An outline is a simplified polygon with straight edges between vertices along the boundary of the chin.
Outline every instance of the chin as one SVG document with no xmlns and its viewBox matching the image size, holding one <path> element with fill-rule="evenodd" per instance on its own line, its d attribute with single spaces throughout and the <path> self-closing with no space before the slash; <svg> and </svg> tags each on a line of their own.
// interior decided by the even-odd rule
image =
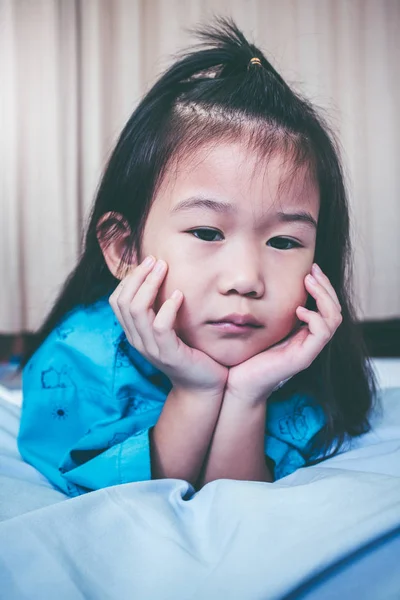
<svg viewBox="0 0 400 600">
<path fill-rule="evenodd" d="M 219 349 L 213 348 L 213 350 L 208 351 L 207 354 L 214 360 L 220 364 L 226 367 L 233 367 L 244 362 L 259 353 L 255 351 L 251 351 L 247 348 L 233 348 Z"/>
<path fill-rule="evenodd" d="M 273 346 L 283 340 L 287 336 L 277 335 L 274 339 L 254 340 L 255 343 L 252 344 L 244 340 L 241 343 L 233 340 L 231 341 L 224 340 L 224 343 L 213 343 L 199 349 L 209 355 L 213 360 L 226 367 L 233 367 L 242 363 Z"/>
</svg>

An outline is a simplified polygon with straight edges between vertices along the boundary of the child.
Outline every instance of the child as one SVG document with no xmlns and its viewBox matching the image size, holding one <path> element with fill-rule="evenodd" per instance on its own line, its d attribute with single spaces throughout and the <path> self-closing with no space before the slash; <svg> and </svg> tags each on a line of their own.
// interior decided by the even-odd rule
<svg viewBox="0 0 400 600">
<path fill-rule="evenodd" d="M 84 252 L 40 331 L 36 345 L 27 359 L 23 377 L 23 406 L 19 439 L 20 454 L 70 496 L 115 484 L 167 477 L 186 479 L 198 488 L 218 477 L 270 482 L 338 451 L 347 438 L 365 433 L 375 388 L 373 377 L 356 332 L 349 292 L 348 268 L 350 257 L 348 210 L 340 163 L 330 134 L 309 103 L 294 93 L 256 47 L 248 42 L 231 20 L 218 19 L 217 26 L 199 32 L 204 45 L 176 62 L 149 91 L 125 126 L 102 179 L 87 232 Z"/>
</svg>

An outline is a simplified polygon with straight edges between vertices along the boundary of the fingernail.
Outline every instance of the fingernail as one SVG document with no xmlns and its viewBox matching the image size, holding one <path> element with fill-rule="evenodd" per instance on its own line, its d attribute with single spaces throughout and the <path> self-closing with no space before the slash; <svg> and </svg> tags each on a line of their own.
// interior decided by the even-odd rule
<svg viewBox="0 0 400 600">
<path fill-rule="evenodd" d="M 311 275 L 309 275 L 311 274 L 307 275 L 307 279 L 310 284 L 312 285 L 316 285 L 317 283 L 316 279 Z"/>
<path fill-rule="evenodd" d="M 312 270 L 315 274 L 319 275 L 322 274 L 322 270 L 320 268 L 315 262 L 312 266 Z"/>
<path fill-rule="evenodd" d="M 155 266 L 154 271 L 158 273 L 160 273 L 164 270 L 165 264 L 165 262 L 161 260 L 158 260 Z"/>
<path fill-rule="evenodd" d="M 146 266 L 152 266 L 154 264 L 155 260 L 155 259 L 152 255 L 148 255 L 144 261 L 143 260 L 143 265 Z"/>
</svg>

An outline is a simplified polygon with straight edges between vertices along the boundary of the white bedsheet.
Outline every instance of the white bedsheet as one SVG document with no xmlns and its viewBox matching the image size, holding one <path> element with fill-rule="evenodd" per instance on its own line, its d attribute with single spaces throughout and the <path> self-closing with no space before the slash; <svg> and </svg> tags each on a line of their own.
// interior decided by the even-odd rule
<svg viewBox="0 0 400 600">
<path fill-rule="evenodd" d="M 400 479 L 384 475 L 318 467 L 311 469 L 303 469 L 275 484 L 221 480 L 208 484 L 196 495 L 186 482 L 175 480 L 162 480 L 115 486 L 47 507 L 4 522 L 0 526 L 0 587 L 6 599 L 68 600 L 83 599 L 198 600 L 228 598 L 233 600 L 278 599 L 303 580 L 341 556 L 399 523 Z"/>
<path fill-rule="evenodd" d="M 39 473 L 21 461 L 16 448 L 19 407 L 4 400 L 0 402 L 0 517 L 4 520 L 0 524 L 0 596 L 8 600 L 39 599 L 73 600 L 77 599 L 212 600 L 226 597 L 234 600 L 279 599 L 302 581 L 353 549 L 400 523 L 400 387 L 383 390 L 380 409 L 372 419 L 373 431 L 353 441 L 351 449 L 314 467 L 303 469 L 273 484 L 222 480 L 209 484 L 196 494 L 186 482 L 178 480 L 153 481 L 116 486 L 69 500 L 54 489 Z"/>
</svg>

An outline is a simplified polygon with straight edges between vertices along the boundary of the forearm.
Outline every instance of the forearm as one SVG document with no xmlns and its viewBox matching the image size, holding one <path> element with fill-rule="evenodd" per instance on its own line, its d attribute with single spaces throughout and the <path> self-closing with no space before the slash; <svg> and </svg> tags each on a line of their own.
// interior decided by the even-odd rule
<svg viewBox="0 0 400 600">
<path fill-rule="evenodd" d="M 194 484 L 197 480 L 217 422 L 222 400 L 222 394 L 196 393 L 178 390 L 173 388 L 168 397 L 158 421 L 151 433 L 151 450 L 152 478 L 177 478 L 186 480 Z"/>
<path fill-rule="evenodd" d="M 203 485 L 217 479 L 229 479 L 273 482 L 273 477 L 266 464 L 264 450 L 265 425 L 267 405 L 266 401 L 251 405 L 242 400 L 232 396 L 227 391 L 225 395 L 212 440 L 199 483 Z"/>
</svg>

